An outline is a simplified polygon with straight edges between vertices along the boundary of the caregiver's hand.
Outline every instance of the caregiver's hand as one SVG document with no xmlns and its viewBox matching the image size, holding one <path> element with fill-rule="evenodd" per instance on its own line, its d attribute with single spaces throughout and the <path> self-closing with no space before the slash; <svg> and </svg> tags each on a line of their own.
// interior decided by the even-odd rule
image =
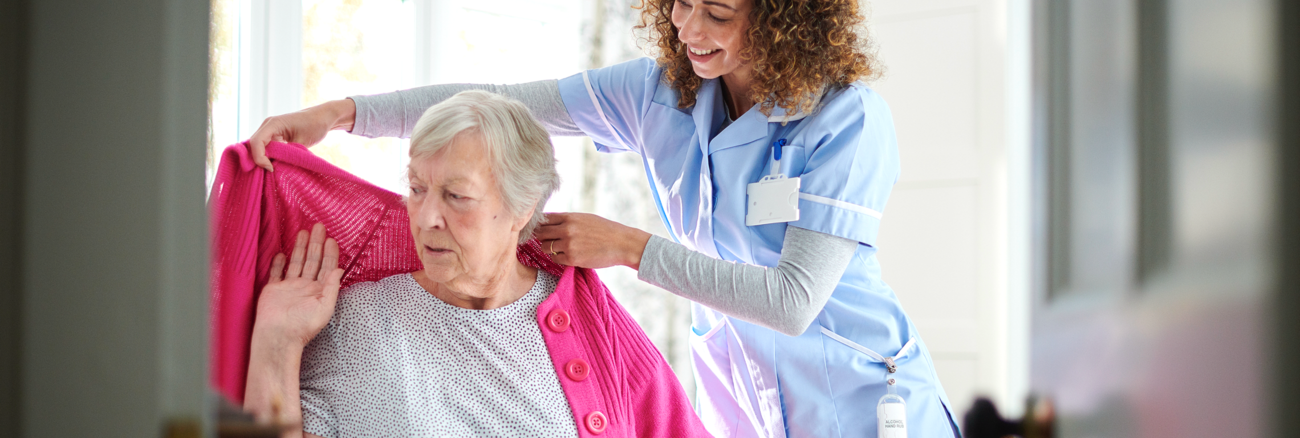
<svg viewBox="0 0 1300 438">
<path fill-rule="evenodd" d="M 543 251 L 551 253 L 554 260 L 559 264 L 595 269 L 618 265 L 639 269 L 642 254 L 652 234 L 592 214 L 576 213 L 547 213 L 546 222 L 538 227 L 533 235 L 541 242 Z"/>
<path fill-rule="evenodd" d="M 268 284 L 264 288 L 258 300 L 254 332 L 254 337 L 285 347 L 301 349 L 315 337 L 329 321 L 334 311 L 343 272 L 337 265 L 339 250 L 337 243 L 333 238 L 326 238 L 324 225 L 318 223 L 313 228 L 309 236 L 306 230 L 300 231 L 286 270 L 286 256 L 278 253 L 273 260 Z"/>
<path fill-rule="evenodd" d="M 266 145 L 273 141 L 295 143 L 308 147 L 318 144 L 330 130 L 338 129 L 351 130 L 355 120 L 356 104 L 350 99 L 342 99 L 324 103 L 298 111 L 266 118 L 258 129 L 248 140 L 250 151 L 255 164 L 269 171 L 273 171 L 273 167 L 265 152 Z"/>
</svg>

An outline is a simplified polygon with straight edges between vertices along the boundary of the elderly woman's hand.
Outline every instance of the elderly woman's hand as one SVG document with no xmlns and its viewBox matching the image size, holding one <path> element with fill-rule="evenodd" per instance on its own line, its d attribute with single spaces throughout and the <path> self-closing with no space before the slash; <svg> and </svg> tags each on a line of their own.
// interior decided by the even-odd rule
<svg viewBox="0 0 1300 438">
<path fill-rule="evenodd" d="M 651 236 L 647 232 L 612 221 L 593 214 L 577 213 L 547 213 L 546 222 L 537 228 L 534 235 L 541 243 L 543 250 L 552 253 L 552 258 L 559 264 L 595 269 L 618 265 L 639 269 L 642 254 Z"/>
<path fill-rule="evenodd" d="M 269 281 L 259 296 L 250 350 L 244 408 L 260 420 L 294 426 L 294 430 L 286 430 L 284 436 L 300 436 L 301 412 L 298 381 L 301 356 L 304 348 L 328 323 L 333 314 L 343 272 L 337 265 L 339 250 L 336 240 L 326 238 L 324 225 L 317 223 L 309 235 L 305 230 L 299 232 L 292 255 L 287 258 L 283 253 L 273 258 Z"/>
<path fill-rule="evenodd" d="M 302 348 L 323 329 L 333 314 L 343 272 L 337 265 L 339 250 L 336 240 L 326 237 L 324 225 L 318 223 L 313 228 L 309 237 L 307 231 L 300 231 L 286 270 L 286 256 L 280 253 L 273 259 L 269 280 L 258 300 L 254 337 L 261 337 L 276 344 L 287 343 L 290 347 Z"/>
</svg>

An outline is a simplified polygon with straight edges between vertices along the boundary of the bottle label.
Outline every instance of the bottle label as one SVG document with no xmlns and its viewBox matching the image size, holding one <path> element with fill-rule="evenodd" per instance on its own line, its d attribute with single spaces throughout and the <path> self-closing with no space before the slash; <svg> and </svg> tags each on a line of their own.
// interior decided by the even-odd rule
<svg viewBox="0 0 1300 438">
<path fill-rule="evenodd" d="M 907 438 L 907 433 L 906 408 L 904 403 L 892 402 L 886 402 L 882 400 L 877 409 L 878 438 Z"/>
</svg>

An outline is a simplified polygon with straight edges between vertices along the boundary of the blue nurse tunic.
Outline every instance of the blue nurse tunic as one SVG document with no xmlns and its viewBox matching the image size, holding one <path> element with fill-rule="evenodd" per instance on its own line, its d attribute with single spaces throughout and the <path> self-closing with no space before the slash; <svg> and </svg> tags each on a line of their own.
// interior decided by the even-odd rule
<svg viewBox="0 0 1300 438">
<path fill-rule="evenodd" d="M 882 281 L 875 246 L 883 209 L 900 170 L 892 117 L 881 96 L 859 83 L 825 92 L 812 114 L 789 114 L 779 107 L 765 117 L 756 105 L 727 126 L 721 86 L 717 79 L 704 81 L 693 108 L 678 109 L 679 93 L 663 82 L 661 68 L 648 57 L 605 68 L 587 71 L 558 81 L 561 95 L 571 117 L 602 152 L 636 152 L 642 157 L 661 216 L 675 240 L 693 249 L 724 260 L 773 267 L 778 263 L 787 225 L 859 241 L 860 245 L 830 299 L 809 329 L 793 338 L 694 303 L 691 347 L 698 391 L 696 409 L 712 434 L 733 437 L 875 437 L 877 403 L 886 392 L 887 369 L 881 358 L 896 359 L 896 392 L 905 399 L 909 437 L 950 437 L 959 434 L 927 348 L 892 290 Z M 785 138 L 780 169 L 786 177 L 801 177 L 798 221 L 746 227 L 746 187 L 771 172 L 773 143 Z"/>
</svg>

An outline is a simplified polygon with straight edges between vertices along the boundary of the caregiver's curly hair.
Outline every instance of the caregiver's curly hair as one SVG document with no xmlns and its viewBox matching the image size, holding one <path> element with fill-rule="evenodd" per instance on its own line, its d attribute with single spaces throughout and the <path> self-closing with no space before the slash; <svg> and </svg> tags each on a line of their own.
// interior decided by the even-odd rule
<svg viewBox="0 0 1300 438">
<path fill-rule="evenodd" d="M 739 54 L 754 70 L 751 98 L 760 103 L 762 112 L 769 116 L 776 105 L 792 113 L 799 108 L 810 113 L 815 100 L 810 96 L 819 95 L 825 86 L 840 87 L 855 81 L 873 79 L 879 76 L 881 70 L 872 46 L 865 33 L 859 34 L 865 20 L 859 9 L 859 0 L 755 0 L 749 16 L 750 23 L 746 44 Z M 694 73 L 685 46 L 678 38 L 678 31 L 671 19 L 673 5 L 678 0 L 642 0 L 639 30 L 648 30 L 644 37 L 657 48 L 659 65 L 663 68 L 664 80 L 680 93 L 680 108 L 692 107 L 703 79 Z"/>
</svg>

